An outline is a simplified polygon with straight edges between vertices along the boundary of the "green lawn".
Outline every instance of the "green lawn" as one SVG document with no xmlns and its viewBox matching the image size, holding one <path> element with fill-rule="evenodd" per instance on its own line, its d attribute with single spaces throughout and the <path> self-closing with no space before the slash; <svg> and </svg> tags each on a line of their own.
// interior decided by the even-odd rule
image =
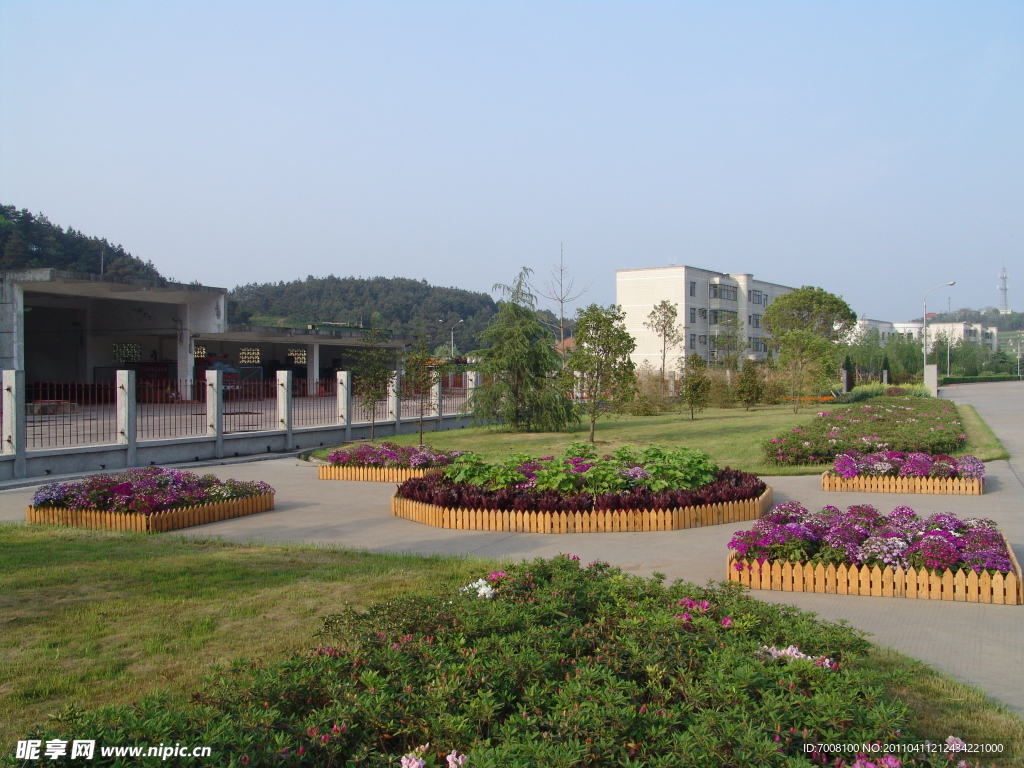
<svg viewBox="0 0 1024 768">
<path fill-rule="evenodd" d="M 320 618 L 347 602 L 358 606 L 404 593 L 452 588 L 469 582 L 493 562 L 378 554 L 305 546 L 249 546 L 163 535 L 157 536 L 0 524 L 0 695 L 0 736 L 8 742 L 70 701 L 85 708 L 111 702 L 127 702 L 160 689 L 182 696 L 198 689 L 209 667 L 240 657 L 265 658 L 312 646 Z"/>
<path fill-rule="evenodd" d="M 320 617 L 347 603 L 360 606 L 401 594 L 443 592 L 467 583 L 498 564 L 490 561 L 364 553 L 299 545 L 249 545 L 189 539 L 171 535 L 140 535 L 4 524 L 0 526 L 0 616 L 5 617 L 0 649 L 0 741 L 5 751 L 33 725 L 67 705 L 91 708 L 111 703 L 125 703 L 158 691 L 168 691 L 172 701 L 185 701 L 190 693 L 200 690 L 209 666 L 243 658 L 267 660 L 313 647 Z M 863 663 L 887 674 L 886 696 L 903 700 L 914 709 L 914 734 L 937 742 L 954 732 L 969 742 L 1005 743 L 1009 752 L 993 765 L 1024 767 L 1024 722 L 977 691 L 900 654 L 877 648 Z"/>
<path fill-rule="evenodd" d="M 813 420 L 816 408 L 803 408 L 795 415 L 790 405 L 759 406 L 750 412 L 741 408 L 725 409 L 707 409 L 694 420 L 678 413 L 665 413 L 648 417 L 626 417 L 599 421 L 596 436 L 598 450 L 609 451 L 623 444 L 643 445 L 654 443 L 682 445 L 707 452 L 720 465 L 761 475 L 794 475 L 821 474 L 823 465 L 783 466 L 768 464 L 764 461 L 761 445 L 786 430 Z M 569 433 L 511 433 L 488 428 L 475 428 L 425 433 L 423 441 L 438 449 L 472 451 L 492 461 L 514 451 L 539 456 L 560 454 L 570 441 L 587 439 L 587 429 L 582 426 Z M 958 406 L 968 438 L 968 448 L 963 452 L 978 456 L 984 461 L 1006 458 L 1006 453 L 994 435 L 970 406 Z M 418 434 L 384 439 L 404 445 L 417 445 Z M 325 460 L 331 448 L 312 451 L 312 456 Z"/>
</svg>

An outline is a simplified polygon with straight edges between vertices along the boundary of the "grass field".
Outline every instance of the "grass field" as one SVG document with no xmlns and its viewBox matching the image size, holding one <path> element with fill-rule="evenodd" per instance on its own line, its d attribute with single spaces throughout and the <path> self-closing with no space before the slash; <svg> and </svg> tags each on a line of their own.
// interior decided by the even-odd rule
<svg viewBox="0 0 1024 768">
<path fill-rule="evenodd" d="M 347 602 L 357 606 L 411 592 L 452 588 L 469 582 L 490 564 L 480 561 L 374 554 L 306 546 L 251 546 L 180 538 L 0 524 L 0 735 L 6 743 L 69 702 L 85 708 L 112 702 L 127 702 L 159 689 L 184 696 L 198 689 L 211 664 L 225 664 L 238 657 L 265 658 L 313 646 L 319 618 Z"/>
<path fill-rule="evenodd" d="M 685 446 L 706 451 L 719 465 L 762 475 L 794 475 L 821 474 L 823 465 L 781 466 L 765 463 L 761 445 L 780 433 L 813 419 L 816 409 L 804 408 L 796 415 L 788 405 L 758 407 L 750 412 L 741 408 L 725 409 L 707 409 L 694 420 L 676 413 L 665 413 L 648 417 L 625 417 L 600 421 L 595 437 L 599 451 L 607 452 L 623 444 L 644 445 L 654 443 Z M 471 428 L 424 434 L 424 441 L 437 449 L 472 451 L 491 461 L 512 452 L 522 452 L 540 456 L 560 454 L 572 440 L 586 440 L 587 430 L 582 426 L 569 433 L 510 433 L 488 428 Z M 995 436 L 971 406 L 959 406 L 969 444 L 964 453 L 975 455 L 984 461 L 1006 458 L 1006 453 Z M 418 434 L 385 439 L 404 445 L 417 445 Z M 312 451 L 312 456 L 325 460 L 331 448 Z"/>
<path fill-rule="evenodd" d="M 0 743 L 6 751 L 27 729 L 68 704 L 89 708 L 111 703 L 125 703 L 161 690 L 180 702 L 199 689 L 210 666 L 242 658 L 266 660 L 315 646 L 319 617 L 338 609 L 345 602 L 360 606 L 405 593 L 434 594 L 465 584 L 497 564 L 489 561 L 363 553 L 306 546 L 249 545 L 187 539 L 170 535 L 144 535 L 0 524 L 0 613 L 5 619 L 0 642 Z M 879 648 L 861 663 L 887 673 L 887 696 L 901 699 L 914 709 L 914 731 L 918 737 L 940 742 L 953 732 L 969 742 L 998 742 L 1024 746 L 1024 722 L 978 692 L 900 654 Z M 1024 766 L 1024 754 L 1018 750 L 995 763 L 1000 766 Z"/>
</svg>

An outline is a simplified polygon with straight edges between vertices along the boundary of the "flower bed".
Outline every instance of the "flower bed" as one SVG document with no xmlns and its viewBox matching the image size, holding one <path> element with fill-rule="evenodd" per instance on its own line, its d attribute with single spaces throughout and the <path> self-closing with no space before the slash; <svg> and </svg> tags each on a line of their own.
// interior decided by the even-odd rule
<svg viewBox="0 0 1024 768">
<path fill-rule="evenodd" d="M 319 466 L 318 479 L 381 482 L 402 482 L 409 479 L 439 473 L 462 453 L 435 451 L 429 446 L 399 446 L 386 442 L 378 445 L 362 444 L 349 448 L 333 450 L 328 456 L 328 464 Z"/>
<path fill-rule="evenodd" d="M 851 450 L 866 451 L 897 451 L 905 453 L 948 454 L 962 448 L 967 438 L 954 404 L 949 401 L 929 398 L 903 397 L 878 397 L 857 405 L 819 412 L 814 420 L 768 441 L 763 447 L 765 458 L 770 463 L 785 465 L 817 464 L 831 462 L 840 454 Z"/>
<path fill-rule="evenodd" d="M 79 481 L 43 485 L 35 493 L 25 515 L 28 523 L 146 532 L 172 530 L 274 509 L 274 489 L 262 481 L 220 480 L 212 475 L 201 476 L 180 470 L 150 467 L 128 470 L 122 473 L 94 475 Z"/>
<path fill-rule="evenodd" d="M 682 448 L 666 449 L 655 445 L 639 450 L 627 446 L 600 458 L 589 444 L 573 443 L 562 458 L 538 458 L 517 454 L 492 465 L 469 453 L 456 459 L 443 475 L 410 480 L 400 486 L 391 505 L 394 515 L 439 527 L 536 532 L 613 532 L 638 530 L 670 530 L 756 518 L 771 506 L 771 490 L 757 476 L 714 466 L 707 454 Z"/>
<path fill-rule="evenodd" d="M 1023 603 L 1020 566 L 994 522 L 980 519 L 961 520 L 950 514 L 937 514 L 923 520 L 907 507 L 899 507 L 885 516 L 869 505 L 852 506 L 844 512 L 832 506 L 812 514 L 795 502 L 779 505 L 755 523 L 753 530 L 737 532 L 729 543 L 728 578 L 754 588 L 889 596 L 1018 604 Z"/>
<path fill-rule="evenodd" d="M 533 509 L 510 509 L 502 510 L 453 507 L 421 502 L 395 495 L 390 503 L 394 516 L 437 527 L 452 529 L 539 533 L 596 533 L 613 532 L 668 531 L 756 519 L 772 507 L 772 488 L 765 485 L 762 494 L 753 499 L 661 509 L 589 510 L 570 512 L 546 512 Z"/>
<path fill-rule="evenodd" d="M 905 493 L 933 493 L 979 495 L 983 493 L 985 468 L 983 463 L 975 457 L 967 456 L 956 459 L 948 455 L 930 456 L 926 454 L 888 451 L 866 454 L 851 450 L 837 456 L 832 471 L 825 472 L 822 477 L 822 489 L 828 491 L 859 491 Z"/>
<path fill-rule="evenodd" d="M 547 766 L 560 765 L 755 766 L 831 765 L 835 755 L 819 751 L 822 744 L 866 744 L 867 755 L 846 754 L 848 765 L 861 758 L 883 767 L 938 768 L 949 754 L 922 752 L 911 709 L 884 693 L 882 676 L 866 660 L 871 647 L 859 632 L 790 607 L 750 599 L 735 589 L 642 579 L 597 561 L 585 566 L 569 555 L 512 565 L 458 588 L 427 596 L 400 594 L 362 611 L 347 607 L 325 618 L 316 649 L 240 665 L 229 674 L 216 674 L 193 699 L 150 696 L 126 705 L 67 711 L 31 730 L 24 739 L 102 739 L 110 734 L 129 734 L 141 743 L 199 744 L 211 747 L 210 765 L 261 766 L 333 765 L 390 766 Z"/>
</svg>

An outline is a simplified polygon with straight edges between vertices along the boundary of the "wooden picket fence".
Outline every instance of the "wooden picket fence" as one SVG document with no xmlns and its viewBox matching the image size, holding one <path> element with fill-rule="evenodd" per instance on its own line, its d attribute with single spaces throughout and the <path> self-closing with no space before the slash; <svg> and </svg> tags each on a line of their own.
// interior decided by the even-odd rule
<svg viewBox="0 0 1024 768">
<path fill-rule="evenodd" d="M 727 502 L 668 510 L 627 510 L 572 512 L 510 511 L 447 508 L 403 498 L 395 494 L 390 502 L 394 516 L 435 527 L 452 529 L 540 533 L 585 533 L 667 531 L 751 520 L 762 516 L 772 505 L 772 488 L 768 485 L 760 497 L 743 501 Z"/>
<path fill-rule="evenodd" d="M 788 562 L 739 559 L 731 550 L 727 559 L 727 579 L 752 589 L 849 595 L 863 595 L 1015 605 L 1024 604 L 1024 589 L 1020 566 L 1009 547 L 1013 571 L 1006 574 L 957 570 L 947 570 L 937 573 L 924 568 L 919 570 L 876 566 L 816 565 Z"/>
<path fill-rule="evenodd" d="M 318 469 L 318 477 L 322 480 L 341 480 L 379 482 L 395 482 L 400 483 L 412 478 L 418 478 L 433 474 L 441 474 L 445 468 L 399 468 L 320 465 Z"/>
<path fill-rule="evenodd" d="M 276 495 L 269 493 L 251 497 L 211 503 L 159 512 L 149 515 L 91 510 L 44 507 L 40 508 L 28 506 L 26 516 L 27 523 L 137 532 L 161 532 L 175 530 L 262 512 L 274 509 Z"/>
<path fill-rule="evenodd" d="M 869 476 L 859 476 L 852 478 L 843 478 L 830 471 L 822 473 L 822 491 L 850 491 L 896 493 L 942 494 L 965 495 L 982 495 L 984 491 L 984 482 L 982 478 L 952 478 Z"/>
</svg>

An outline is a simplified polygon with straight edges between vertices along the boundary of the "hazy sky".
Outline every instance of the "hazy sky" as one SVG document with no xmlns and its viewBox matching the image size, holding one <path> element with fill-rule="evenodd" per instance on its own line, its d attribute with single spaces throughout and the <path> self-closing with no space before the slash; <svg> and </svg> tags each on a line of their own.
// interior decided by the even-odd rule
<svg viewBox="0 0 1024 768">
<path fill-rule="evenodd" d="M 581 282 L 595 281 L 587 300 L 613 302 L 615 269 L 683 263 L 793 285 L 814 284 L 843 295 L 859 314 L 897 320 L 919 315 L 923 291 L 953 278 L 957 287 L 931 293 L 930 307 L 995 305 L 998 270 L 1005 264 L 1011 276 L 1010 307 L 1024 310 L 1024 4 L 1019 2 L 903 3 L 382 2 L 0 2 L 0 200 L 121 244 L 174 278 L 224 286 L 318 275 L 403 276 L 479 290 L 510 280 L 522 264 L 546 273 L 563 242 L 568 263 Z"/>
</svg>

